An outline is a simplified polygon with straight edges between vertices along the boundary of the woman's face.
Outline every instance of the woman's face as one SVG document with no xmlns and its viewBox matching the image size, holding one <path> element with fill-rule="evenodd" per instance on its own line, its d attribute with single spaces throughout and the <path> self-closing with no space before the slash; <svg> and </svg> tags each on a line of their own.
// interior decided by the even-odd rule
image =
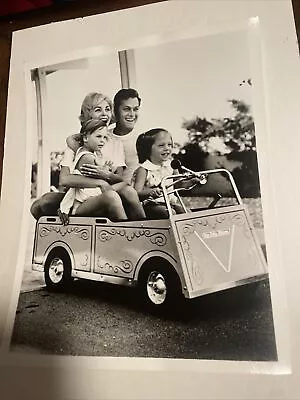
<svg viewBox="0 0 300 400">
<path fill-rule="evenodd" d="M 94 119 L 98 119 L 102 121 L 107 125 L 111 122 L 112 114 L 112 110 L 109 104 L 106 100 L 102 100 L 102 101 L 95 105 L 91 111 L 90 114 L 90 118 Z"/>
<path fill-rule="evenodd" d="M 95 152 L 101 150 L 108 140 L 108 132 L 106 127 L 102 127 L 89 134 L 84 139 L 85 148 L 86 146 L 90 151 Z"/>
<path fill-rule="evenodd" d="M 130 99 L 123 100 L 120 105 L 118 112 L 118 115 L 116 115 L 118 127 L 127 131 L 131 131 L 134 127 L 138 119 L 139 111 L 139 102 L 137 98 L 128 98 Z"/>
<path fill-rule="evenodd" d="M 157 135 L 151 149 L 150 161 L 151 161 L 155 164 L 160 164 L 165 161 L 169 159 L 170 159 L 172 152 L 173 147 L 173 143 L 172 138 L 169 132 L 162 131 L 157 134 Z"/>
</svg>

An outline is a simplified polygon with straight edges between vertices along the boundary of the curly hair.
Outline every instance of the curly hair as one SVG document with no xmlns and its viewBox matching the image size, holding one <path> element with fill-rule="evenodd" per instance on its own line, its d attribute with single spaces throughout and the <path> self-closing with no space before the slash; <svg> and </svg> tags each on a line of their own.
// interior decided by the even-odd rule
<svg viewBox="0 0 300 400">
<path fill-rule="evenodd" d="M 138 136 L 136 143 L 136 147 L 139 163 L 142 163 L 150 159 L 152 147 L 159 133 L 163 132 L 165 133 L 169 133 L 166 129 L 160 128 L 154 128 Z"/>
<path fill-rule="evenodd" d="M 109 105 L 111 109 L 111 111 L 113 111 L 113 107 L 112 102 L 109 97 L 99 92 L 92 92 L 88 94 L 87 94 L 82 103 L 79 118 L 81 125 L 86 121 L 90 120 L 91 119 L 90 114 L 93 109 L 103 101 L 106 101 Z"/>
</svg>

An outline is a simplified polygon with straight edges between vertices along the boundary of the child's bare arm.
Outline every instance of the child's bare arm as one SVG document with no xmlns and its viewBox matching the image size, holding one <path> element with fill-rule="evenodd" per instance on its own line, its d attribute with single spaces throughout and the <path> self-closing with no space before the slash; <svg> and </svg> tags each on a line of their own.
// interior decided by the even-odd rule
<svg viewBox="0 0 300 400">
<path fill-rule="evenodd" d="M 104 180 L 86 177 L 86 176 L 72 174 L 70 173 L 70 169 L 67 167 L 63 166 L 60 171 L 59 182 L 60 186 L 68 187 L 68 188 L 72 187 L 77 188 L 89 188 L 102 187 L 102 185 L 107 183 Z"/>
<path fill-rule="evenodd" d="M 115 175 L 120 176 L 118 177 L 122 177 L 124 172 L 124 167 L 122 166 L 120 166 L 116 168 Z"/>
<path fill-rule="evenodd" d="M 162 190 L 158 188 L 146 188 L 145 185 L 146 180 L 147 176 L 147 172 L 145 168 L 141 167 L 139 167 L 135 173 L 135 180 L 134 187 L 136 190 L 141 200 L 143 200 L 149 197 L 153 197 L 154 198 L 158 197 L 162 195 Z"/>
<path fill-rule="evenodd" d="M 75 169 L 80 170 L 83 164 L 91 164 L 96 165 L 96 161 L 95 156 L 93 153 L 87 153 L 82 155 L 75 166 Z M 77 153 L 80 154 L 80 153 L 81 152 Z"/>
</svg>

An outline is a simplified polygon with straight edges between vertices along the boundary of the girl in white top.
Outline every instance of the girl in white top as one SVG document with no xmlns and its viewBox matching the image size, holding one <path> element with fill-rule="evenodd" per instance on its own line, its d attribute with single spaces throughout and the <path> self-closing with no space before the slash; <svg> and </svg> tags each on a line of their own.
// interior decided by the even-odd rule
<svg viewBox="0 0 300 400">
<path fill-rule="evenodd" d="M 179 172 L 172 169 L 171 165 L 171 155 L 173 147 L 173 141 L 169 132 L 160 128 L 156 128 L 140 135 L 137 140 L 136 145 L 138 157 L 139 157 L 140 167 L 136 170 L 134 178 L 134 186 L 138 193 L 140 198 L 143 202 L 145 211 L 147 218 L 154 219 L 168 218 L 169 217 L 161 187 L 161 183 L 163 178 Z M 170 194 L 169 199 L 174 213 L 179 213 L 183 210 L 177 201 L 176 196 Z"/>
<path fill-rule="evenodd" d="M 104 170 L 111 170 L 113 164 L 112 161 L 102 156 L 102 151 L 108 140 L 108 134 L 106 124 L 102 121 L 98 119 L 91 119 L 82 125 L 81 134 L 81 147 L 77 150 L 75 158 L 73 163 L 72 174 L 81 175 L 80 169 L 83 163 L 90 163 L 100 166 Z M 82 215 L 80 212 L 81 207 L 84 202 L 91 197 L 99 196 L 104 192 L 112 189 L 116 191 L 120 190 L 127 185 L 125 182 L 121 182 L 110 185 L 107 182 L 103 181 L 103 183 L 97 187 L 93 188 L 80 188 L 78 187 L 70 188 L 63 199 L 60 204 L 60 212 L 63 214 L 70 214 L 70 210 L 73 215 L 79 214 Z M 126 215 L 121 202 L 120 201 L 118 214 L 124 218 L 121 219 L 127 219 Z"/>
</svg>

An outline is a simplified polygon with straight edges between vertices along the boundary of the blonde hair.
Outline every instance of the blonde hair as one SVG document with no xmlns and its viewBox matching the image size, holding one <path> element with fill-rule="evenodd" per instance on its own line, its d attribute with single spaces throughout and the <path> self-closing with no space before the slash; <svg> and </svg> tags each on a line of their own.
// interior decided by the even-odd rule
<svg viewBox="0 0 300 400">
<path fill-rule="evenodd" d="M 91 118 L 90 114 L 93 109 L 103 101 L 106 101 L 109 105 L 111 109 L 112 113 L 113 111 L 113 106 L 111 101 L 110 98 L 103 94 L 99 92 L 92 92 L 88 94 L 87 94 L 83 101 L 81 106 L 81 110 L 79 118 L 81 125 L 82 125 L 87 121 L 91 119 Z"/>
</svg>

